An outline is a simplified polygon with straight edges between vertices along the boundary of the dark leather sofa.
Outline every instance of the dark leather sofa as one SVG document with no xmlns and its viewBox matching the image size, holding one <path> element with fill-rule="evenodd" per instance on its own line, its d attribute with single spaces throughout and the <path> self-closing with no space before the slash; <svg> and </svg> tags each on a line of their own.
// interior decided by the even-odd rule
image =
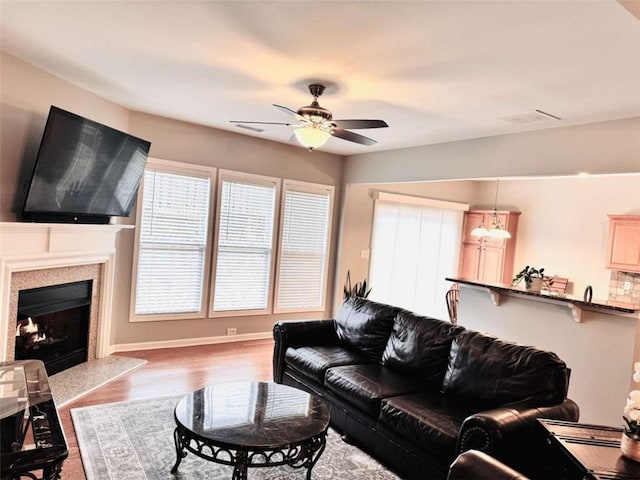
<svg viewBox="0 0 640 480">
<path fill-rule="evenodd" d="M 279 322 L 274 326 L 274 381 L 307 390 L 325 399 L 331 412 L 331 423 L 334 428 L 405 478 L 429 479 L 446 478 L 449 467 L 459 453 L 472 449 L 481 450 L 517 469 L 531 457 L 537 417 L 578 421 L 579 407 L 567 397 L 569 369 L 554 353 L 512 343 L 436 319 L 420 316 L 399 308 L 359 298 L 351 298 L 344 302 L 334 320 Z"/>
</svg>

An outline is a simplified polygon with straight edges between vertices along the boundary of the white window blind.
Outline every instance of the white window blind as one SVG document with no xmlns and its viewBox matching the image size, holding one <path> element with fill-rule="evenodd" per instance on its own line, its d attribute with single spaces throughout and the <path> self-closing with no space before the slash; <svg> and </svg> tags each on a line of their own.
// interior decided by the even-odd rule
<svg viewBox="0 0 640 480">
<path fill-rule="evenodd" d="M 276 301 L 276 311 L 311 311 L 324 309 L 327 274 L 329 237 L 333 194 L 333 187 L 316 187 L 285 181 L 278 270 L 278 277 Z"/>
<path fill-rule="evenodd" d="M 139 221 L 139 243 L 134 312 L 138 315 L 154 315 L 199 312 L 203 310 L 203 294 L 210 198 L 210 178 L 150 170 L 146 170 L 144 177 L 141 217 Z"/>
<path fill-rule="evenodd" d="M 214 312 L 266 310 L 269 306 L 269 297 L 271 290 L 271 282 L 273 239 L 277 189 L 276 182 L 253 182 L 248 179 L 222 177 L 220 190 L 214 295 L 213 308 Z"/>
<path fill-rule="evenodd" d="M 376 201 L 375 205 L 370 268 L 370 277 L 372 289 L 370 299 L 399 306 L 426 315 L 442 319 L 448 319 L 445 299 L 445 295 L 450 286 L 445 277 L 456 276 L 463 210 L 434 208 L 407 204 Z"/>
</svg>

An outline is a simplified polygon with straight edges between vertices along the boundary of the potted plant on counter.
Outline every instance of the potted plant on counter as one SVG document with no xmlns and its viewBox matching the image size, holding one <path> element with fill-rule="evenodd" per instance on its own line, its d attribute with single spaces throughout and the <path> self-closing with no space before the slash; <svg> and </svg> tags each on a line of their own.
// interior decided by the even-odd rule
<svg viewBox="0 0 640 480">
<path fill-rule="evenodd" d="M 517 286 L 524 278 L 526 290 L 533 292 L 540 292 L 545 282 L 544 273 L 544 268 L 537 269 L 528 265 L 513 277 L 512 286 Z"/>
</svg>

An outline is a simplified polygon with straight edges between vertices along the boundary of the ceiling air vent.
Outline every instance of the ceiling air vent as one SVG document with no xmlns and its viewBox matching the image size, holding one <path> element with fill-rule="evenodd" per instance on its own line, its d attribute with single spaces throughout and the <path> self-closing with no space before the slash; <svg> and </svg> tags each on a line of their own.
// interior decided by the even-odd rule
<svg viewBox="0 0 640 480">
<path fill-rule="evenodd" d="M 497 117 L 498 120 L 502 120 L 511 123 L 519 125 L 527 125 L 541 122 L 551 120 L 561 120 L 561 118 L 557 116 L 548 113 L 537 109 L 533 111 L 515 114 L 499 117 Z"/>
<path fill-rule="evenodd" d="M 264 132 L 264 129 L 262 129 L 246 125 L 242 124 L 236 124 L 237 127 L 259 133 Z"/>
</svg>

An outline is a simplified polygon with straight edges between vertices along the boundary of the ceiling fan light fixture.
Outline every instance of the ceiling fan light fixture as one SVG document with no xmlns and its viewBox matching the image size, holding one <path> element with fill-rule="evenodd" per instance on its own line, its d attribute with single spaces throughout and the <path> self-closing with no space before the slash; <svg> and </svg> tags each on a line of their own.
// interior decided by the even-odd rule
<svg viewBox="0 0 640 480">
<path fill-rule="evenodd" d="M 312 125 L 307 125 L 307 126 L 296 128 L 294 130 L 294 135 L 299 143 L 311 151 L 325 144 L 329 137 L 331 136 L 329 132 Z"/>
<path fill-rule="evenodd" d="M 350 129 L 364 129 L 389 127 L 384 120 L 360 119 L 350 119 L 334 120 L 331 111 L 320 106 L 317 100 L 325 89 L 324 85 L 317 83 L 309 84 L 309 90 L 313 97 L 311 104 L 300 108 L 296 111 L 278 104 L 272 105 L 287 115 L 295 118 L 296 123 L 274 122 L 244 121 L 233 120 L 230 122 L 237 125 L 244 124 L 282 125 L 293 128 L 293 133 L 296 140 L 310 151 L 324 145 L 330 136 L 343 140 L 367 146 L 375 145 L 377 141 L 367 137 L 351 131 Z"/>
</svg>

